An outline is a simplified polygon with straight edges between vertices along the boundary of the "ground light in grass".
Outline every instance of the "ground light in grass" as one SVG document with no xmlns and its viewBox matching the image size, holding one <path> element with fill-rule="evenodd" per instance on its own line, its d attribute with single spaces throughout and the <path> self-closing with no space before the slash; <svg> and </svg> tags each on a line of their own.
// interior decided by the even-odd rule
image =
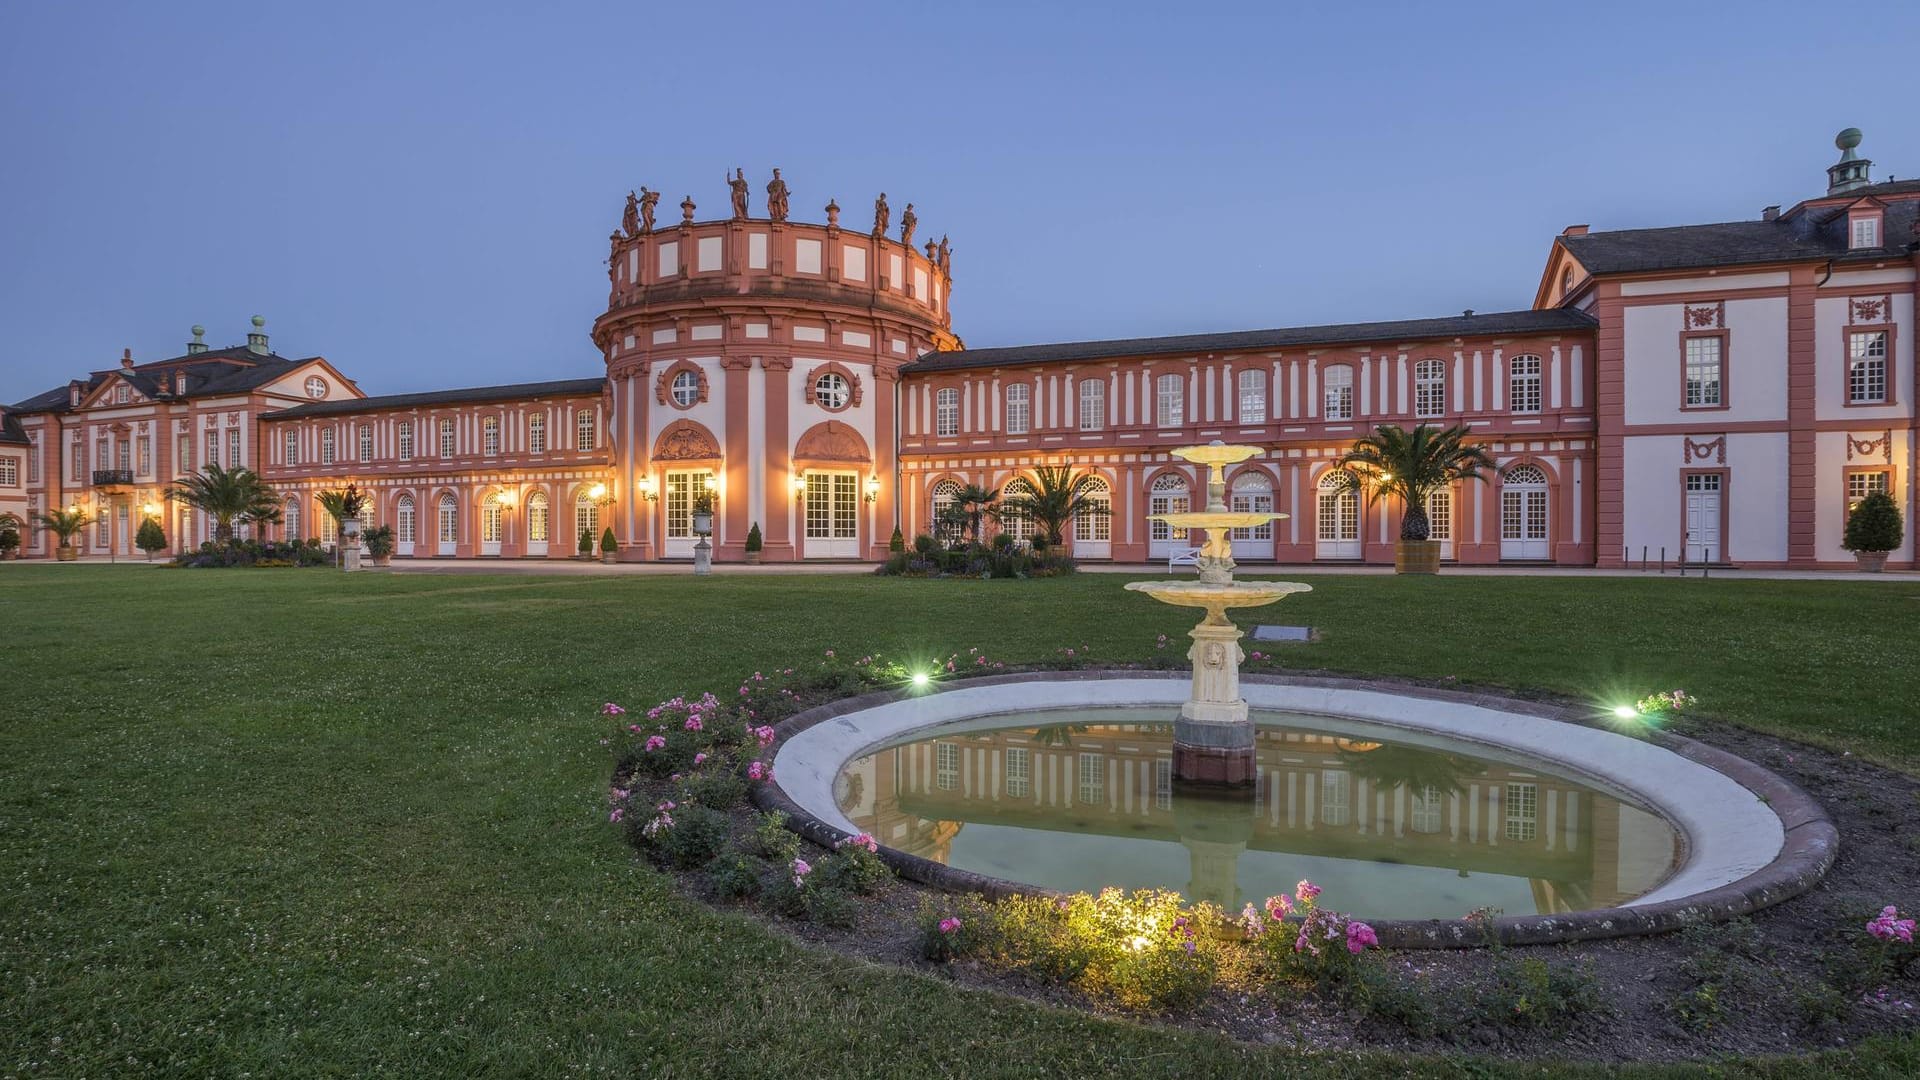
<svg viewBox="0 0 1920 1080">
<path fill-rule="evenodd" d="M 911 684 L 915 690 L 923 690 L 930 686 L 933 677 L 928 673 L 923 671 L 921 672 L 915 672 L 911 677 Z"/>
</svg>

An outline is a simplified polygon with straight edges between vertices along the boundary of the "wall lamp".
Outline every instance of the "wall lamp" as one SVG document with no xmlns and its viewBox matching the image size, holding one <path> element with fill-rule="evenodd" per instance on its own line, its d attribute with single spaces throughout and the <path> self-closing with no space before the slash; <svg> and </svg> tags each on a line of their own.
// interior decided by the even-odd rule
<svg viewBox="0 0 1920 1080">
<path fill-rule="evenodd" d="M 642 476 L 636 482 L 635 487 L 636 493 L 641 500 L 652 502 L 657 500 L 658 496 L 652 478 L 648 476 Z M 596 489 L 603 490 L 603 486 L 596 485 Z"/>
<path fill-rule="evenodd" d="M 795 499 L 798 500 L 804 499 L 807 489 L 807 481 L 804 475 L 797 473 L 792 476 L 791 484 Z"/>
<path fill-rule="evenodd" d="M 877 475 L 870 475 L 864 485 L 864 501 L 870 504 L 876 502 L 881 486 L 880 481 Z"/>
</svg>

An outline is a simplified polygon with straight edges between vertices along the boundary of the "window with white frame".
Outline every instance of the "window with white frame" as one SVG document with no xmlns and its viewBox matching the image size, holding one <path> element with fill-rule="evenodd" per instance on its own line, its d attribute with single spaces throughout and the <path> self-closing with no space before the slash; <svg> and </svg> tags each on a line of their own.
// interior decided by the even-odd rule
<svg viewBox="0 0 1920 1080">
<path fill-rule="evenodd" d="M 1446 386 L 1445 363 L 1442 359 L 1428 358 L 1416 362 L 1414 369 L 1414 410 L 1416 417 L 1423 418 L 1441 417 L 1446 411 Z"/>
<path fill-rule="evenodd" d="M 1079 775 L 1078 794 L 1080 802 L 1085 805 L 1096 805 L 1105 801 L 1105 777 L 1106 769 L 1103 754 L 1081 753 L 1078 757 Z"/>
<path fill-rule="evenodd" d="M 957 388 L 948 387 L 937 390 L 935 396 L 935 435 L 943 437 L 952 437 L 959 435 L 960 416 L 959 392 Z"/>
<path fill-rule="evenodd" d="M 227 428 L 227 460 L 229 469 L 236 469 L 241 467 L 241 430 L 237 427 Z"/>
<path fill-rule="evenodd" d="M 1441 791 L 1434 785 L 1424 785 L 1409 795 L 1409 826 L 1416 834 L 1433 834 L 1439 832 L 1443 825 L 1443 800 Z"/>
<path fill-rule="evenodd" d="M 358 452 L 359 462 L 368 463 L 373 460 L 374 444 L 374 435 L 372 426 L 368 424 L 361 424 L 358 429 Z"/>
<path fill-rule="evenodd" d="M 455 452 L 455 434 L 456 428 L 454 420 L 450 418 L 444 418 L 439 421 L 438 433 L 439 441 L 438 451 L 439 457 L 445 459 L 453 457 Z"/>
<path fill-rule="evenodd" d="M 320 539 L 324 545 L 332 546 L 337 542 L 339 523 L 331 514 L 323 509 L 319 516 L 320 532 Z"/>
<path fill-rule="evenodd" d="M 1684 405 L 1689 408 L 1717 408 L 1724 404 L 1723 361 L 1723 339 L 1716 335 L 1687 337 L 1684 342 Z"/>
<path fill-rule="evenodd" d="M 1027 434 L 1030 427 L 1030 411 L 1032 387 L 1025 383 L 1012 383 L 1005 388 L 1005 396 L 1004 433 L 1011 435 Z"/>
<path fill-rule="evenodd" d="M 1509 359 L 1509 410 L 1514 413 L 1539 413 L 1542 408 L 1542 365 L 1540 357 L 1533 355 L 1520 355 Z"/>
<path fill-rule="evenodd" d="M 122 472 L 131 471 L 130 449 L 131 445 L 129 441 L 123 437 L 116 442 L 117 457 L 117 468 Z"/>
<path fill-rule="evenodd" d="M 548 496 L 541 492 L 536 492 L 528 497 L 526 512 L 528 541 L 532 543 L 545 543 L 549 541 L 550 519 Z"/>
<path fill-rule="evenodd" d="M 83 453 L 83 443 L 77 440 L 72 443 L 72 451 L 70 457 L 70 480 L 76 483 L 82 481 L 84 468 Z"/>
<path fill-rule="evenodd" d="M 1353 418 L 1354 412 L 1353 389 L 1353 369 L 1346 365 L 1333 365 L 1326 369 L 1323 376 L 1324 416 L 1326 420 L 1348 420 Z"/>
<path fill-rule="evenodd" d="M 1859 470 L 1846 473 L 1846 506 L 1850 514 L 1867 495 L 1875 493 L 1891 493 L 1891 472 L 1887 470 Z"/>
<path fill-rule="evenodd" d="M 284 460 L 286 465 L 295 465 L 299 464 L 298 441 L 298 430 L 290 429 L 284 433 Z"/>
<path fill-rule="evenodd" d="M 1156 478 L 1150 488 L 1149 515 L 1177 514 L 1187 512 L 1190 508 L 1189 484 L 1186 477 L 1178 473 L 1168 472 Z M 1177 528 L 1163 520 L 1149 520 L 1150 539 L 1154 541 L 1185 540 L 1187 536 L 1187 529 Z"/>
<path fill-rule="evenodd" d="M 852 401 L 852 384 L 843 374 L 829 371 L 820 375 L 814 382 L 813 394 L 815 402 L 823 408 L 836 411 L 846 408 Z"/>
<path fill-rule="evenodd" d="M 458 538 L 458 503 L 453 493 L 445 493 L 440 499 L 438 505 L 438 539 L 441 544 L 455 544 Z"/>
<path fill-rule="evenodd" d="M 483 454 L 487 456 L 493 456 L 498 454 L 500 445 L 499 436 L 500 431 L 498 417 L 489 416 L 483 418 L 482 428 L 483 448 Z"/>
<path fill-rule="evenodd" d="M 1241 371 L 1238 376 L 1238 422 L 1243 425 L 1255 425 L 1264 423 L 1267 418 L 1267 389 L 1266 372 L 1250 368 Z"/>
<path fill-rule="evenodd" d="M 412 495 L 402 495 L 397 502 L 397 514 L 396 539 L 399 544 L 412 545 L 416 540 L 416 506 Z"/>
<path fill-rule="evenodd" d="M 42 480 L 39 437 L 36 433 L 31 439 L 27 454 L 28 466 L 27 470 L 29 483 L 38 483 Z M 184 445 L 186 440 L 182 439 Z"/>
<path fill-rule="evenodd" d="M 1098 378 L 1089 378 L 1080 382 L 1078 391 L 1079 399 L 1079 410 L 1078 425 L 1080 431 L 1099 431 L 1104 429 L 1106 414 L 1106 383 Z"/>
<path fill-rule="evenodd" d="M 414 429 L 411 421 L 401 421 L 398 426 L 397 435 L 397 444 L 398 458 L 403 461 L 410 461 L 414 456 Z"/>
<path fill-rule="evenodd" d="M 999 521 L 1001 532 L 1020 542 L 1030 541 L 1035 531 L 1034 519 L 1020 508 L 1025 500 L 1031 498 L 1034 492 L 1031 484 L 1023 478 L 1015 477 L 1002 488 Z"/>
<path fill-rule="evenodd" d="M 19 474 L 18 458 L 10 456 L 0 457 L 0 487 L 18 487 L 20 483 Z"/>
<path fill-rule="evenodd" d="M 1273 511 L 1273 488 L 1271 478 L 1263 470 L 1249 469 L 1236 476 L 1231 485 L 1231 511 L 1246 513 L 1269 513 Z M 1232 539 L 1238 541 L 1270 541 L 1273 537 L 1273 524 L 1269 521 L 1260 525 L 1232 529 Z"/>
<path fill-rule="evenodd" d="M 936 786 L 942 790 L 951 790 L 957 787 L 958 775 L 959 749 L 957 745 L 947 742 L 935 742 L 936 760 Z"/>
<path fill-rule="evenodd" d="M 930 507 L 931 532 L 941 529 L 945 515 L 954 507 L 962 486 L 954 480 L 942 480 L 934 485 L 931 490 Z"/>
<path fill-rule="evenodd" d="M 1359 537 L 1358 527 L 1359 507 L 1357 486 L 1351 474 L 1329 469 L 1318 482 L 1317 538 L 1321 541 L 1332 542 L 1356 541 Z"/>
<path fill-rule="evenodd" d="M 1085 510 L 1075 516 L 1074 536 L 1077 541 L 1092 543 L 1105 543 L 1111 540 L 1111 490 L 1105 479 L 1096 477 L 1089 482 L 1086 489 Z"/>
<path fill-rule="evenodd" d="M 116 404 L 125 404 L 129 402 L 131 398 L 131 390 L 129 386 L 122 384 L 116 387 L 115 396 L 114 400 Z"/>
<path fill-rule="evenodd" d="M 1184 424 L 1184 412 L 1186 380 L 1181 374 L 1166 374 L 1158 377 L 1156 384 L 1156 422 L 1158 427 L 1176 427 Z"/>
<path fill-rule="evenodd" d="M 1536 784 L 1510 783 L 1505 786 L 1505 836 L 1508 841 L 1525 842 L 1534 840 L 1537 834 L 1538 808 L 1538 789 Z"/>
<path fill-rule="evenodd" d="M 139 475 L 147 476 L 152 474 L 152 447 L 150 435 L 142 434 L 136 437 L 136 455 L 137 471 Z"/>
<path fill-rule="evenodd" d="M 1429 525 L 1429 539 L 1444 542 L 1453 540 L 1453 503 L 1451 488 L 1442 487 L 1430 490 L 1426 495 L 1425 508 Z"/>
<path fill-rule="evenodd" d="M 577 495 L 575 506 L 576 516 L 576 536 L 597 539 L 599 533 L 598 520 L 598 505 L 584 491 Z"/>
<path fill-rule="evenodd" d="M 529 417 L 528 426 L 528 443 L 529 453 L 536 454 L 542 454 L 546 452 L 546 417 L 543 413 L 536 413 Z"/>
<path fill-rule="evenodd" d="M 304 538 L 301 531 L 301 508 L 299 498 L 290 496 L 286 501 L 283 513 L 283 520 L 285 535 L 290 540 L 299 540 Z"/>
<path fill-rule="evenodd" d="M 1876 216 L 1867 215 L 1854 217 L 1851 222 L 1851 242 L 1849 246 L 1853 249 L 1880 247 L 1879 234 L 1880 219 Z"/>
<path fill-rule="evenodd" d="M 323 427 L 320 433 L 320 460 L 322 464 L 332 464 L 336 461 L 335 431 L 330 427 Z"/>
<path fill-rule="evenodd" d="M 670 397 L 674 405 L 680 408 L 688 408 L 698 402 L 700 387 L 700 373 L 694 370 L 683 370 L 675 374 L 670 387 Z"/>
<path fill-rule="evenodd" d="M 1025 798 L 1031 794 L 1031 750 L 1016 747 L 1005 750 L 1005 789 L 1008 796 L 1016 798 Z"/>
<path fill-rule="evenodd" d="M 596 419 L 593 411 L 581 408 L 576 415 L 576 449 L 580 451 L 593 451 L 596 447 Z"/>
<path fill-rule="evenodd" d="M 1329 826 L 1343 826 L 1350 823 L 1351 777 L 1347 772 L 1338 770 L 1323 770 L 1321 775 L 1320 796 L 1321 822 Z"/>
<path fill-rule="evenodd" d="M 1154 806 L 1156 810 L 1170 810 L 1172 805 L 1172 760 L 1165 758 L 1155 760 L 1155 785 Z"/>
<path fill-rule="evenodd" d="M 1888 332 L 1883 330 L 1853 332 L 1849 334 L 1848 349 L 1847 391 L 1849 404 L 1872 404 L 1885 403 L 1888 399 Z"/>
</svg>

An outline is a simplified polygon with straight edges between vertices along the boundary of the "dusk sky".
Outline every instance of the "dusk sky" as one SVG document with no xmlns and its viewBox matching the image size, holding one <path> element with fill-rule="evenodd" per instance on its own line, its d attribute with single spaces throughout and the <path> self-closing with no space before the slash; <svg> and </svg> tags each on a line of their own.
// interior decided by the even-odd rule
<svg viewBox="0 0 1920 1080">
<path fill-rule="evenodd" d="M 243 342 L 249 315 L 263 314 L 278 353 L 326 356 L 373 394 L 598 374 L 588 326 L 605 305 L 607 240 L 629 188 L 660 188 L 663 220 L 691 193 L 702 219 L 727 215 L 726 171 L 745 166 L 759 217 L 770 168 L 781 166 L 798 220 L 821 220 L 829 196 L 864 230 L 876 192 L 915 206 L 922 236 L 952 236 L 954 327 L 971 347 L 1426 316 L 1528 307 L 1552 236 L 1570 222 L 1602 229 L 1743 219 L 1822 192 L 1838 128 L 1861 126 L 1877 178 L 1920 175 L 1910 59 L 1920 41 L 1920 6 L 1880 5 L 1867 22 L 1822 18 L 1803 4 L 1451 4 L 1227 5 L 514 5 L 13 4 L 0 11 L 0 403 L 20 400 L 133 352 L 142 362 L 179 354 L 197 322 L 216 346 Z"/>
</svg>

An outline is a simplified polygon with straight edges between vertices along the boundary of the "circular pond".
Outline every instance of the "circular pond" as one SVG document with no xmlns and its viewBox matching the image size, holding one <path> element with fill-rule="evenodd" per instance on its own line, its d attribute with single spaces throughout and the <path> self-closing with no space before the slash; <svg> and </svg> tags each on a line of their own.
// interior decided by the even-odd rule
<svg viewBox="0 0 1920 1080">
<path fill-rule="evenodd" d="M 1499 908 L 1510 940 L 1609 936 L 1750 910 L 1795 894 L 1815 881 L 1834 855 L 1832 827 L 1805 794 L 1753 765 L 1686 740 L 1637 738 L 1555 717 L 1561 710 L 1514 701 L 1345 681 L 1250 677 L 1241 685 L 1257 723 L 1255 784 L 1234 789 L 1192 787 L 1174 780 L 1171 720 L 1188 689 L 1185 678 L 1129 673 L 1079 673 L 981 679 L 927 695 L 875 695 L 789 720 L 776 759 L 777 801 L 826 834 L 870 832 L 904 873 L 944 887 L 1070 891 L 1163 887 L 1234 910 L 1311 878 L 1337 907 L 1394 927 L 1403 945 L 1420 930 L 1430 944 L 1457 943 L 1467 932 L 1457 921 L 1476 909 Z"/>
</svg>

